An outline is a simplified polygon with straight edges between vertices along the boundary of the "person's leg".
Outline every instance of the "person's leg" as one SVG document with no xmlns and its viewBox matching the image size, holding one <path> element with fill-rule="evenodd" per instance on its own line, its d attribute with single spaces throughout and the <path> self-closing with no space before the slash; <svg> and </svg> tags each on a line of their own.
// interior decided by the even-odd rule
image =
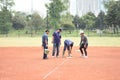
<svg viewBox="0 0 120 80">
<path fill-rule="evenodd" d="M 64 47 L 62 57 L 63 55 L 63 58 L 65 53 L 67 46 L 64 42 Z"/>
<path fill-rule="evenodd" d="M 85 56 L 87 56 L 87 50 L 88 44 L 86 44 L 86 48 L 84 47 Z"/>
<path fill-rule="evenodd" d="M 70 47 L 70 55 L 72 58 L 72 50 L 73 44 L 71 44 Z"/>
<path fill-rule="evenodd" d="M 70 57 L 70 52 L 71 54 L 70 47 L 71 46 L 67 46 L 68 53 L 68 57 Z"/>
<path fill-rule="evenodd" d="M 84 50 L 85 56 L 87 56 L 87 52 L 85 47 Z"/>
<path fill-rule="evenodd" d="M 58 43 L 56 44 L 57 52 L 56 57 L 60 56 L 59 55 L 60 44 Z"/>
<path fill-rule="evenodd" d="M 83 43 L 80 47 L 80 50 L 83 57 L 83 52 L 82 48 L 84 48 L 84 44 Z"/>
<path fill-rule="evenodd" d="M 54 56 L 55 55 L 56 43 L 53 43 L 53 49 L 52 56 Z"/>
<path fill-rule="evenodd" d="M 47 59 L 47 54 L 45 53 L 45 49 L 48 49 L 48 47 L 46 47 L 46 45 L 43 46 L 44 50 L 43 59 Z"/>
</svg>

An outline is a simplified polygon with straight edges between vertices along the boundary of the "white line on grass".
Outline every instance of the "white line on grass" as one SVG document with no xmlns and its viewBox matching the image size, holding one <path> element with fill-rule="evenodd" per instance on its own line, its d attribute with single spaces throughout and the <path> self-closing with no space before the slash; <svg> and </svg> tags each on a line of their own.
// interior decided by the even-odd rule
<svg viewBox="0 0 120 80">
<path fill-rule="evenodd" d="M 65 60 L 60 64 L 56 67 L 43 77 L 43 79 L 45 79 L 55 71 L 67 61 L 67 59 Z"/>
</svg>

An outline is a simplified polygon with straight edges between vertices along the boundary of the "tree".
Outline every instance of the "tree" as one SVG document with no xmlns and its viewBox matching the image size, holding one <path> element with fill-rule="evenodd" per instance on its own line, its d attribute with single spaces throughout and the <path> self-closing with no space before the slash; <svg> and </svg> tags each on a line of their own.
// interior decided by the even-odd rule
<svg viewBox="0 0 120 80">
<path fill-rule="evenodd" d="M 83 18 L 81 16 L 79 19 L 79 23 L 78 26 L 79 24 L 78 28 L 81 29 L 85 29 L 86 28 L 86 24 Z"/>
<path fill-rule="evenodd" d="M 105 23 L 105 17 L 106 17 L 104 12 L 102 10 L 98 15 L 95 22 L 95 28 L 102 30 L 104 29 L 106 24 Z"/>
<path fill-rule="evenodd" d="M 12 18 L 11 12 L 11 8 L 14 4 L 13 0 L 0 0 L 0 32 L 4 34 L 8 34 L 10 29 L 12 25 L 11 16 Z"/>
<path fill-rule="evenodd" d="M 79 16 L 76 15 L 73 19 L 72 23 L 75 25 L 76 29 L 80 28 L 79 27 Z"/>
<path fill-rule="evenodd" d="M 105 4 L 107 7 L 107 14 L 106 18 L 107 24 L 111 27 L 113 27 L 114 33 L 115 35 L 116 31 L 118 34 L 118 24 L 120 27 L 120 22 L 119 24 L 120 18 L 119 20 L 120 16 L 119 18 L 120 14 L 120 8 L 119 4 L 120 6 L 120 1 L 119 0 L 117 1 L 111 0 L 106 4 Z"/>
<path fill-rule="evenodd" d="M 69 24 L 63 24 L 61 25 L 63 29 L 63 30 L 68 31 L 69 31 L 70 35 L 71 33 L 71 31 L 74 30 L 74 26 Z"/>
<path fill-rule="evenodd" d="M 88 29 L 93 29 L 95 22 L 96 17 L 95 16 L 92 12 L 88 12 L 87 14 L 82 17 L 83 20 L 86 26 L 86 29 L 90 30 Z"/>
<path fill-rule="evenodd" d="M 20 12 L 16 12 L 13 17 L 12 19 L 13 27 L 14 29 L 19 30 L 24 29 L 26 25 L 26 18 L 25 14 Z"/>
<path fill-rule="evenodd" d="M 7 10 L 11 10 L 11 7 L 15 4 L 13 0 L 0 0 L 0 7 L 2 8 L 6 8 Z"/>
<path fill-rule="evenodd" d="M 68 13 L 61 16 L 60 24 L 69 24 L 74 26 L 73 22 L 72 24 L 73 18 L 73 16 Z"/>
<path fill-rule="evenodd" d="M 66 12 L 65 10 L 66 14 L 70 14 L 70 9 L 69 11 L 70 7 L 70 0 L 62 0 L 63 3 L 65 7 Z"/>
<path fill-rule="evenodd" d="M 12 24 L 10 20 L 11 16 L 12 15 L 8 12 L 10 11 L 4 10 L 2 11 L 0 11 L 0 33 L 3 34 L 8 34 L 10 29 L 12 28 Z"/>
<path fill-rule="evenodd" d="M 44 23 L 44 21 L 36 11 L 34 14 L 33 12 L 32 19 L 32 25 L 34 28 L 36 34 L 38 31 L 38 30 L 43 29 L 45 28 Z"/>
<path fill-rule="evenodd" d="M 12 26 L 11 23 L 12 25 L 11 20 L 11 13 L 7 10 L 5 9 L 7 8 L 2 8 L 2 11 L 0 11 L 0 30 L 1 34 L 8 34 L 10 29 L 11 29 Z"/>
<path fill-rule="evenodd" d="M 62 12 L 65 10 L 65 7 L 62 1 L 60 0 L 51 0 L 51 2 L 48 6 L 46 3 L 46 8 L 48 9 L 49 21 L 50 25 L 54 27 L 52 28 L 57 28 L 59 25 L 60 20 Z"/>
</svg>

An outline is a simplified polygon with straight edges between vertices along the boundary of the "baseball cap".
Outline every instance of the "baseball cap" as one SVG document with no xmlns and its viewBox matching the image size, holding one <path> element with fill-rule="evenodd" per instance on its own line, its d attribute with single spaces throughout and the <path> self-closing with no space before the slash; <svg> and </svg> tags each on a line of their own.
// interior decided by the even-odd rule
<svg viewBox="0 0 120 80">
<path fill-rule="evenodd" d="M 80 34 L 84 34 L 84 31 L 80 31 Z"/>
</svg>

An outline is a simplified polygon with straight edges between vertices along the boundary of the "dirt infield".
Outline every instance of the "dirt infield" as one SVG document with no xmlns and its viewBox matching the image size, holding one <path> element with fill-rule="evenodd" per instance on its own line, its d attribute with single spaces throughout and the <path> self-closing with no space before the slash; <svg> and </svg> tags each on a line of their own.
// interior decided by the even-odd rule
<svg viewBox="0 0 120 80">
<path fill-rule="evenodd" d="M 63 58 L 61 57 L 62 49 L 61 47 L 60 57 L 59 58 L 51 57 L 51 54 L 48 55 L 49 59 L 45 60 L 42 60 L 42 48 L 36 47 L 1 47 L 0 50 L 0 80 L 120 80 L 120 47 L 89 47 L 88 50 L 88 57 L 87 59 L 80 57 L 80 52 L 76 51 L 77 49 L 78 51 L 78 47 L 74 47 L 72 52 L 73 54 L 73 58 Z M 67 56 L 67 51 L 66 54 L 65 56 Z M 51 48 L 50 49 L 51 51 Z"/>
</svg>

